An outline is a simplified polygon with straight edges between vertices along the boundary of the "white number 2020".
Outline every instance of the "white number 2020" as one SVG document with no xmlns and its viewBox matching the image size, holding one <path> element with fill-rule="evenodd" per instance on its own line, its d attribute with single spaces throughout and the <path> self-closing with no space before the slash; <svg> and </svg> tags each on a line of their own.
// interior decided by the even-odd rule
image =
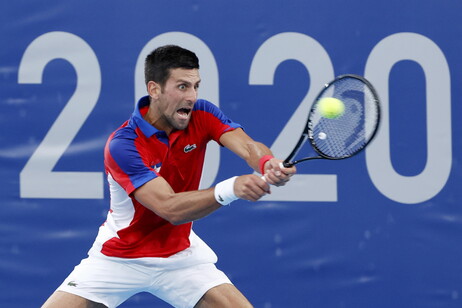
<svg viewBox="0 0 462 308">
<path fill-rule="evenodd" d="M 450 78 L 449 69 L 444 55 L 435 43 L 421 35 L 410 33 L 399 33 L 390 36 L 378 43 L 372 51 L 366 63 L 365 76 L 375 84 L 384 104 L 382 127 L 375 141 L 366 151 L 366 162 L 371 181 L 383 195 L 394 201 L 404 203 L 419 203 L 431 199 L 444 187 L 448 179 L 452 163 L 451 141 Z M 101 74 L 98 60 L 91 47 L 81 38 L 67 32 L 49 32 L 35 39 L 26 49 L 19 67 L 18 84 L 41 84 L 45 66 L 54 59 L 66 59 L 75 69 L 77 77 L 76 90 L 20 173 L 20 197 L 25 198 L 104 198 L 103 172 L 60 172 L 52 170 L 71 143 L 97 103 L 101 88 Z M 425 74 L 427 86 L 426 92 L 428 157 L 426 166 L 421 174 L 411 177 L 401 176 L 392 167 L 390 150 L 388 100 L 388 80 L 391 68 L 396 63 L 403 60 L 411 60 L 421 65 Z M 320 43 L 305 34 L 289 32 L 278 34 L 266 40 L 257 51 L 251 64 L 249 75 L 249 85 L 272 85 L 277 67 L 286 60 L 297 60 L 308 70 L 312 85 L 321 85 L 335 77 L 334 70 L 330 57 Z M 147 43 L 139 55 L 135 70 L 135 100 L 144 95 L 143 66 L 146 55 L 157 46 L 174 43 L 196 51 L 201 61 L 201 75 L 202 79 L 201 96 L 210 100 L 219 106 L 219 77 L 218 68 L 213 54 L 205 43 L 193 35 L 181 32 L 169 32 L 157 36 Z M 299 174 L 285 187 L 275 190 L 263 200 L 282 201 L 317 201 L 334 202 L 338 200 L 337 174 Z M 295 142 L 303 127 L 307 113 L 318 89 L 312 86 L 270 147 L 277 157 L 284 157 Z M 216 179 L 220 163 L 220 148 L 212 143 L 208 148 L 201 188 L 209 187 Z"/>
</svg>

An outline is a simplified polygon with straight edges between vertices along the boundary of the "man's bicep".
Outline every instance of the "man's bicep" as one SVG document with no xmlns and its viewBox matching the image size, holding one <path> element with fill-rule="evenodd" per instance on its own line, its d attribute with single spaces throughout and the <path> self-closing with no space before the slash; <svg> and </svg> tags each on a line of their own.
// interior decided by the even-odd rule
<svg viewBox="0 0 462 308">
<path fill-rule="evenodd" d="M 162 207 L 165 201 L 172 196 L 174 192 L 172 188 L 168 182 L 162 177 L 158 176 L 142 185 L 133 192 L 135 199 L 143 205 L 160 216 L 162 216 Z"/>
</svg>

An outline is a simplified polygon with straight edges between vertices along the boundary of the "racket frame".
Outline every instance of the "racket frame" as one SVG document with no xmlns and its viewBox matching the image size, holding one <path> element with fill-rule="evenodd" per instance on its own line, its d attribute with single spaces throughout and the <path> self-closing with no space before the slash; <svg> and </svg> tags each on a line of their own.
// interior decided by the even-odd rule
<svg viewBox="0 0 462 308">
<path fill-rule="evenodd" d="M 376 136 L 380 123 L 381 116 L 380 101 L 376 90 L 368 80 L 361 76 L 353 74 L 345 74 L 337 77 L 330 82 L 325 84 L 322 90 L 321 90 L 312 104 L 304 129 L 297 143 L 292 151 L 282 163 L 284 167 L 290 167 L 304 161 L 316 159 L 320 159 L 339 160 L 351 157 L 362 151 Z M 352 153 L 341 157 L 332 157 L 323 153 L 317 146 L 312 132 L 313 124 L 311 120 L 311 114 L 316 110 L 316 104 L 322 96 L 325 91 L 334 83 L 344 78 L 351 78 L 358 79 L 366 85 L 371 92 L 374 98 L 373 102 L 376 106 L 377 112 L 377 122 L 369 140 L 361 147 Z M 306 157 L 293 161 L 291 161 L 298 153 L 307 140 L 308 139 L 313 149 L 319 155 L 315 156 Z"/>
</svg>

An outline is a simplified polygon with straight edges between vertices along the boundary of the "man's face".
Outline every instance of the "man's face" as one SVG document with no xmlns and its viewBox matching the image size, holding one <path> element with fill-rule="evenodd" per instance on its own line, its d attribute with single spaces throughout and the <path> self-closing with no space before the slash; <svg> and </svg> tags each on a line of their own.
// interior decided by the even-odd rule
<svg viewBox="0 0 462 308">
<path fill-rule="evenodd" d="M 181 130 L 186 128 L 190 120 L 192 109 L 197 99 L 200 80 L 199 71 L 198 69 L 186 69 L 178 68 L 170 70 L 170 76 L 163 87 L 157 90 L 155 117 L 157 119 L 154 124 L 165 131 L 170 131 L 174 129 Z"/>
</svg>

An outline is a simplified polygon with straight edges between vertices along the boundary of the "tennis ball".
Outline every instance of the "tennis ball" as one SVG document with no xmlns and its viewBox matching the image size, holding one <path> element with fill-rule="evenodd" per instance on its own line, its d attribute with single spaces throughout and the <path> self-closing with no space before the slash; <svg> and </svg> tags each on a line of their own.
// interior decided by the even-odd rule
<svg viewBox="0 0 462 308">
<path fill-rule="evenodd" d="M 345 107 L 344 103 L 340 100 L 336 98 L 330 97 L 325 97 L 320 100 L 317 104 L 317 108 L 322 116 L 326 118 L 333 119 L 340 117 L 344 113 Z"/>
</svg>

